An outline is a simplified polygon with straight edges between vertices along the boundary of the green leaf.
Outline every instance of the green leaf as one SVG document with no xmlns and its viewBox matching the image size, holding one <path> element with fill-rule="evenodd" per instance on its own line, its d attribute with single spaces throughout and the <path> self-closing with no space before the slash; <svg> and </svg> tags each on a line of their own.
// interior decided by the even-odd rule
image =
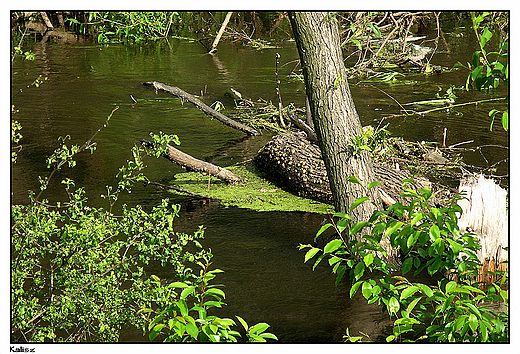
<svg viewBox="0 0 520 354">
<path fill-rule="evenodd" d="M 365 201 L 370 200 L 370 198 L 368 197 L 359 197 L 361 198 L 357 198 L 350 206 L 350 211 L 354 210 L 357 206 Z"/>
<path fill-rule="evenodd" d="M 187 288 L 190 286 L 186 284 L 181 282 L 174 282 L 172 283 L 167 285 L 166 288 Z"/>
<path fill-rule="evenodd" d="M 356 283 L 351 286 L 350 293 L 350 298 L 352 298 L 355 294 L 358 288 L 362 285 L 363 281 L 357 281 Z"/>
<path fill-rule="evenodd" d="M 431 298 L 433 296 L 433 292 L 431 288 L 430 288 L 425 284 L 419 283 L 413 284 L 417 286 L 418 286 L 421 290 L 423 294 L 424 294 L 429 298 Z"/>
<path fill-rule="evenodd" d="M 313 258 L 320 249 L 318 248 L 312 248 L 305 254 L 304 263 L 308 261 L 309 259 Z"/>
<path fill-rule="evenodd" d="M 502 121 L 503 129 L 507 131 L 508 129 L 508 111 L 505 111 L 502 115 Z"/>
<path fill-rule="evenodd" d="M 263 332 L 268 328 L 271 327 L 266 323 L 258 323 L 250 328 L 249 331 L 250 334 L 259 334 Z"/>
<path fill-rule="evenodd" d="M 439 227 L 435 224 L 431 226 L 429 231 L 431 240 L 434 242 L 440 237 L 440 232 Z"/>
<path fill-rule="evenodd" d="M 407 317 L 411 313 L 417 304 L 422 298 L 422 296 L 414 299 L 407 307 L 406 311 Z"/>
<path fill-rule="evenodd" d="M 263 333 L 259 335 L 263 338 L 264 338 L 276 340 L 278 340 L 278 339 L 274 334 L 266 332 L 267 333 Z"/>
<path fill-rule="evenodd" d="M 492 36 L 493 35 L 491 31 L 486 27 L 483 32 L 480 38 L 481 45 L 483 48 Z"/>
<path fill-rule="evenodd" d="M 149 336 L 149 340 L 152 341 L 155 339 L 160 332 L 165 326 L 164 324 L 156 324 L 153 329 L 150 331 Z"/>
<path fill-rule="evenodd" d="M 400 301 L 401 301 L 411 296 L 416 293 L 419 289 L 419 287 L 414 285 L 412 285 L 403 290 L 400 296 Z"/>
<path fill-rule="evenodd" d="M 372 295 L 372 286 L 368 281 L 364 281 L 362 287 L 362 295 L 368 300 Z"/>
<path fill-rule="evenodd" d="M 468 319 L 469 325 L 472 331 L 475 331 L 478 326 L 478 321 L 477 317 L 473 314 L 470 314 Z"/>
<path fill-rule="evenodd" d="M 397 221 L 390 227 L 385 230 L 385 236 L 393 234 L 395 231 L 403 225 L 404 225 L 404 223 L 400 221 Z"/>
<path fill-rule="evenodd" d="M 213 288 L 209 288 L 211 289 L 207 289 L 204 293 L 206 295 L 210 295 L 208 294 L 220 296 L 223 298 L 225 298 L 225 293 L 221 289 Z"/>
<path fill-rule="evenodd" d="M 372 264 L 374 259 L 374 255 L 371 253 L 367 253 L 364 257 L 364 262 L 367 267 L 371 265 Z"/>
<path fill-rule="evenodd" d="M 357 233 L 364 227 L 368 225 L 368 223 L 364 221 L 359 221 L 361 222 L 357 222 L 350 228 L 349 232 L 349 236 L 353 235 Z"/>
<path fill-rule="evenodd" d="M 453 326 L 454 331 L 458 331 L 462 328 L 465 323 L 467 318 L 468 318 L 468 315 L 461 315 L 454 321 Z"/>
<path fill-rule="evenodd" d="M 199 331 L 196 325 L 190 322 L 186 325 L 186 331 L 192 338 L 197 339 L 199 332 Z"/>
<path fill-rule="evenodd" d="M 234 317 L 238 317 L 237 318 L 247 332 L 248 328 L 249 330 L 249 327 L 246 322 L 246 321 L 241 318 L 241 317 L 237 315 Z"/>
<path fill-rule="evenodd" d="M 333 225 L 330 223 L 326 223 L 328 224 L 323 225 L 320 229 L 316 234 L 315 239 L 320 235 L 326 230 Z"/>
<path fill-rule="evenodd" d="M 325 254 L 323 254 L 319 256 L 315 262 L 312 269 L 315 270 L 315 269 L 321 261 L 325 256 Z"/>
<path fill-rule="evenodd" d="M 356 281 L 360 279 L 363 276 L 365 268 L 365 264 L 362 262 L 358 262 L 354 269 L 354 278 Z"/>
<path fill-rule="evenodd" d="M 399 311 L 400 305 L 397 299 L 396 298 L 392 296 L 389 301 L 388 306 L 388 310 L 390 315 L 396 314 Z"/>
<path fill-rule="evenodd" d="M 487 342 L 488 340 L 488 329 L 485 322 L 482 320 L 479 321 L 480 326 L 480 330 L 482 337 L 482 342 Z"/>
<path fill-rule="evenodd" d="M 369 183 L 367 187 L 368 190 L 369 188 L 369 190 L 374 187 L 383 183 L 382 181 L 372 181 L 374 182 Z"/>
<path fill-rule="evenodd" d="M 175 302 L 178 307 L 182 317 L 184 317 L 188 315 L 188 308 L 186 302 L 182 299 L 178 300 L 180 301 Z"/>
<path fill-rule="evenodd" d="M 406 261 L 403 262 L 401 270 L 403 275 L 407 273 L 411 270 L 413 263 L 413 258 L 411 257 L 408 258 L 404 260 Z"/>
<path fill-rule="evenodd" d="M 450 281 L 446 286 L 446 293 L 451 293 L 455 291 L 457 287 L 457 283 L 454 281 Z"/>
<path fill-rule="evenodd" d="M 346 178 L 347 182 L 350 182 L 355 183 L 361 185 L 361 182 L 354 176 L 350 176 Z"/>
<path fill-rule="evenodd" d="M 407 325 L 420 324 L 421 322 L 414 318 L 410 318 L 402 317 L 404 318 L 400 318 L 394 321 L 394 326 L 403 325 Z"/>
<path fill-rule="evenodd" d="M 181 292 L 180 299 L 184 299 L 190 294 L 194 292 L 196 287 L 195 286 L 191 286 L 187 288 L 186 288 Z"/>
<path fill-rule="evenodd" d="M 340 265 L 338 268 L 337 272 L 337 276 L 335 282 L 335 286 L 338 286 L 339 282 L 342 278 L 344 274 L 346 271 L 347 267 L 344 265 Z"/>
<path fill-rule="evenodd" d="M 440 256 L 437 256 L 434 261 L 427 269 L 428 269 L 428 273 L 431 275 L 435 274 L 440 268 L 441 264 L 442 264 L 442 260 Z"/>
<path fill-rule="evenodd" d="M 394 340 L 395 340 L 396 336 L 395 338 L 395 335 L 390 335 L 386 337 L 386 342 L 390 342 Z"/>
<path fill-rule="evenodd" d="M 327 244 L 324 248 L 324 254 L 327 254 L 335 251 L 340 247 L 341 247 L 343 241 L 340 239 L 335 239 L 327 243 Z"/>
</svg>

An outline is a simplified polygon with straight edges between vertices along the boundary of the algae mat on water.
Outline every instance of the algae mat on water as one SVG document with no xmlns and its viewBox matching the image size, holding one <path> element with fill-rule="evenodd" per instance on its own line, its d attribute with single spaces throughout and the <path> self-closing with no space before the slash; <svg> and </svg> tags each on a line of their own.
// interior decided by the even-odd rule
<svg viewBox="0 0 520 354">
<path fill-rule="evenodd" d="M 282 189 L 263 178 L 261 173 L 251 164 L 228 167 L 227 169 L 243 179 L 243 182 L 233 185 L 229 185 L 222 181 L 214 177 L 206 176 L 196 172 L 188 172 L 176 174 L 175 179 L 171 182 L 172 186 L 201 195 L 205 195 L 215 199 L 220 200 L 223 205 L 251 209 L 259 211 L 298 211 L 320 213 L 333 213 L 333 206 L 297 196 Z"/>
</svg>

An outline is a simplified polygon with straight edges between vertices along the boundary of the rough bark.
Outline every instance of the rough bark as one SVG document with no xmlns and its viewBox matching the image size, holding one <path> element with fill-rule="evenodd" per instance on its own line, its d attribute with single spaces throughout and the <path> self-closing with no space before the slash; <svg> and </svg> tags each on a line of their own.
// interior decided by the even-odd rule
<svg viewBox="0 0 520 354">
<path fill-rule="evenodd" d="M 194 96 L 188 93 L 177 87 L 170 86 L 165 84 L 154 81 L 150 82 L 143 82 L 143 85 L 148 85 L 153 86 L 156 90 L 160 90 L 165 91 L 182 99 L 190 102 L 194 104 L 206 114 L 210 115 L 224 124 L 241 131 L 249 135 L 259 135 L 259 132 L 255 129 L 241 123 L 235 121 L 231 119 L 219 112 L 213 109 Z"/>
<path fill-rule="evenodd" d="M 323 12 L 297 12 L 289 14 L 299 54 L 305 81 L 307 96 L 309 100 L 314 126 L 323 158 L 325 164 L 336 211 L 347 212 L 351 203 L 358 198 L 366 195 L 365 191 L 361 186 L 347 182 L 347 177 L 354 176 L 365 186 L 374 180 L 374 170 L 369 155 L 366 151 L 355 153 L 352 143 L 352 138 L 361 134 L 361 125 L 354 104 L 347 81 L 347 75 L 341 51 L 338 23 Z M 375 208 L 369 203 L 363 203 L 350 214 L 353 218 L 359 220 L 368 220 Z M 370 196 L 374 201 L 379 202 L 377 190 L 373 189 Z"/>
<path fill-rule="evenodd" d="M 333 196 L 331 191 L 326 169 L 319 147 L 308 140 L 304 132 L 292 132 L 277 135 L 260 150 L 254 160 L 256 166 L 273 180 L 281 184 L 294 193 L 307 198 L 327 203 L 333 204 Z M 398 201 L 405 204 L 406 200 L 400 197 L 402 190 L 402 179 L 411 177 L 406 171 L 398 171 L 389 167 L 377 164 L 373 164 L 376 180 L 384 182 L 380 187 L 381 200 L 388 206 Z M 426 178 L 414 178 L 415 182 L 418 188 L 426 187 L 431 188 L 431 184 Z"/>
</svg>

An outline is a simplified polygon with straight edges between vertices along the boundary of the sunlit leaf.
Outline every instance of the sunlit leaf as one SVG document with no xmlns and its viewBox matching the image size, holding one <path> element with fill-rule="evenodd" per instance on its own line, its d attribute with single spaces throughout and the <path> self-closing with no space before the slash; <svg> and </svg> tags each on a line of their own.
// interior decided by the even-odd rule
<svg viewBox="0 0 520 354">
<path fill-rule="evenodd" d="M 369 183 L 367 187 L 368 190 L 369 188 L 369 190 L 374 187 L 383 183 L 382 181 L 372 181 L 374 182 Z"/>
<path fill-rule="evenodd" d="M 318 251 L 320 251 L 320 249 L 318 248 L 312 248 L 305 254 L 304 263 L 308 261 L 309 259 L 313 258 Z"/>
<path fill-rule="evenodd" d="M 327 243 L 327 244 L 324 248 L 324 254 L 327 254 L 335 251 L 340 247 L 341 247 L 343 241 L 340 239 L 335 239 Z"/>
<path fill-rule="evenodd" d="M 370 198 L 366 197 L 361 197 L 359 198 L 358 198 L 352 203 L 350 207 L 350 211 L 354 210 L 357 206 L 365 201 L 370 200 Z"/>
<path fill-rule="evenodd" d="M 367 267 L 369 266 L 373 263 L 374 259 L 374 255 L 371 253 L 369 253 L 364 256 L 364 262 Z"/>
<path fill-rule="evenodd" d="M 363 281 L 358 281 L 353 285 L 351 286 L 350 293 L 350 297 L 352 298 L 356 292 L 358 288 L 362 285 Z"/>
<path fill-rule="evenodd" d="M 395 314 L 399 311 L 400 306 L 399 302 L 396 298 L 392 296 L 389 301 L 388 306 L 388 310 L 390 315 Z"/>
</svg>

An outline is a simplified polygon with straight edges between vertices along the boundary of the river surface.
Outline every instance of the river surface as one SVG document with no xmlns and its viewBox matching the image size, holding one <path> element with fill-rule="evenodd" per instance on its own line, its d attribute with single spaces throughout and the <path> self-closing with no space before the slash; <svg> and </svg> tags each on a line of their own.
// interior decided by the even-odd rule
<svg viewBox="0 0 520 354">
<path fill-rule="evenodd" d="M 130 157 L 130 147 L 139 140 L 149 138 L 149 132 L 177 134 L 181 141 L 180 149 L 196 157 L 225 167 L 250 158 L 272 135 L 267 132 L 258 137 L 245 138 L 244 134 L 207 117 L 194 106 L 142 85 L 143 81 L 158 81 L 198 95 L 208 104 L 218 100 L 226 106 L 223 114 L 232 113 L 233 103 L 223 94 L 232 87 L 251 99 L 263 98 L 276 104 L 275 53 L 281 54 L 280 67 L 281 91 L 284 105 L 292 102 L 298 107 L 304 107 L 304 84 L 286 79 L 299 58 L 293 41 L 279 42 L 280 48 L 260 50 L 222 42 L 216 55 L 208 55 L 199 43 L 180 40 L 163 41 L 142 46 L 47 43 L 27 40 L 25 50 L 34 50 L 36 61 L 14 60 L 12 67 L 12 104 L 20 111 L 13 117 L 22 124 L 23 148 L 11 170 L 12 203 L 27 203 L 27 190 L 39 190 L 38 176 L 46 176 L 46 159 L 57 146 L 59 136 L 69 135 L 72 143 L 80 145 L 95 133 L 115 106 L 120 106 L 106 128 L 96 136 L 97 149 L 93 155 L 86 153 L 77 157 L 78 165 L 56 177 L 44 196 L 51 201 L 67 199 L 60 182 L 65 175 L 76 181 L 76 186 L 84 186 L 92 203 L 97 206 L 106 206 L 100 195 L 106 191 L 106 185 L 115 185 L 117 171 Z M 302 213 L 260 212 L 236 208 L 224 208 L 214 201 L 205 201 L 175 195 L 152 186 L 137 186 L 131 194 L 122 196 L 123 202 L 149 208 L 165 198 L 182 205 L 181 217 L 177 219 L 177 230 L 190 233 L 203 224 L 206 229 L 203 245 L 214 253 L 213 266 L 226 271 L 216 279 L 225 286 L 227 305 L 218 315 L 229 317 L 239 315 L 249 323 L 267 322 L 282 343 L 340 342 L 347 326 L 353 336 L 365 331 L 372 340 L 381 341 L 387 335 L 390 322 L 376 305 L 367 305 L 361 295 L 349 300 L 349 285 L 343 281 L 337 288 L 330 270 L 325 264 L 312 271 L 312 264 L 303 264 L 304 252 L 298 250 L 298 244 L 311 242 L 323 219 L 322 215 Z M 442 141 L 444 128 L 448 128 L 447 145 L 474 140 L 465 146 L 494 145 L 508 146 L 508 137 L 497 121 L 493 132 L 489 131 L 488 111 L 493 108 L 504 109 L 506 105 L 480 104 L 428 115 L 396 118 L 383 122 L 393 134 L 414 141 Z M 399 85 L 374 84 L 402 103 L 434 99 L 437 92 L 444 93 L 450 84 L 464 86 L 466 73 L 461 70 L 439 75 L 407 77 L 415 84 Z M 385 115 L 399 113 L 400 107 L 386 95 L 369 85 L 350 85 L 362 125 L 377 126 Z M 447 36 L 451 52 L 443 50 L 434 56 L 432 63 L 451 67 L 457 61 L 468 62 L 474 49 L 474 39 Z M 149 159 L 146 173 L 150 180 L 167 184 L 181 169 L 164 159 Z M 469 152 L 464 155 L 466 163 L 487 167 L 508 157 L 508 149 L 488 147 L 479 152 Z M 140 330 L 124 329 L 119 340 L 129 342 L 146 341 Z M 457 102 L 466 102 L 491 97 L 483 93 L 457 91 Z M 508 162 L 498 164 L 496 175 L 508 174 Z M 49 78 L 38 87 L 30 85 L 40 75 Z M 168 276 L 163 269 L 152 269 L 158 276 Z M 141 100 L 135 105 L 131 97 Z M 495 97 L 505 97 L 500 91 Z"/>
</svg>

